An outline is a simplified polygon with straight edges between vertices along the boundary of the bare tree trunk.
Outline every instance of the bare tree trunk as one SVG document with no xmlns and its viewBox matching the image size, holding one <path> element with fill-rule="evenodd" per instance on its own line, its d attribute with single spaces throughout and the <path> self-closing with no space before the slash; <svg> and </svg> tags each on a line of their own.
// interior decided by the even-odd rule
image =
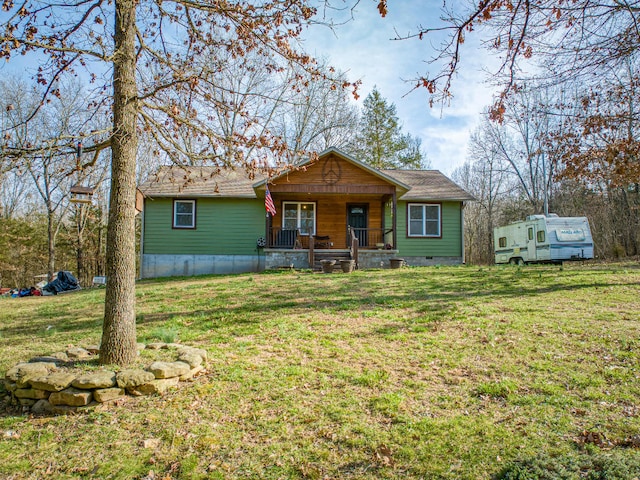
<svg viewBox="0 0 640 480">
<path fill-rule="evenodd" d="M 115 49 L 113 65 L 113 76 L 114 82 L 113 105 L 114 122 L 112 140 L 111 187 L 109 217 L 107 232 L 105 312 L 100 357 L 100 363 L 125 365 L 133 362 L 136 357 L 135 294 L 135 176 L 137 145 L 136 120 L 137 116 L 137 98 L 135 45 L 136 35 L 136 0 L 116 0 Z"/>
<path fill-rule="evenodd" d="M 47 201 L 47 225 L 48 247 L 48 262 L 47 281 L 50 282 L 53 280 L 54 271 L 55 267 L 55 236 L 54 217 L 54 213 L 51 208 L 51 203 Z"/>
</svg>

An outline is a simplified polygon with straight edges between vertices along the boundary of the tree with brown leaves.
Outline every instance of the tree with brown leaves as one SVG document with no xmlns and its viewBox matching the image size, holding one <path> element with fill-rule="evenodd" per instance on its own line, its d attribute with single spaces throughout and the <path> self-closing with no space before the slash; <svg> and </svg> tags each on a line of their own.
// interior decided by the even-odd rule
<svg viewBox="0 0 640 480">
<path fill-rule="evenodd" d="M 12 0 L 3 0 L 0 22 L 0 58 L 7 61 L 22 56 L 37 65 L 34 79 L 40 87 L 41 104 L 60 93 L 59 86 L 65 78 L 75 75 L 84 78 L 94 86 L 95 96 L 88 108 L 111 107 L 113 127 L 107 140 L 91 144 L 91 132 L 85 132 L 85 153 L 95 152 L 107 147 L 111 149 L 111 190 L 107 240 L 107 284 L 100 361 L 104 364 L 127 364 L 136 359 L 135 309 L 135 225 L 136 157 L 140 132 L 145 131 L 154 134 L 158 146 L 170 152 L 175 160 L 186 160 L 192 155 L 223 167 L 239 164 L 248 168 L 266 167 L 271 160 L 284 157 L 290 153 L 286 144 L 260 127 L 246 129 L 240 134 L 222 137 L 207 128 L 207 120 L 214 112 L 228 111 L 244 117 L 247 126 L 258 125 L 257 120 L 242 106 L 219 101 L 210 94 L 218 74 L 228 67 L 227 58 L 239 59 L 249 54 L 261 57 L 265 72 L 278 72 L 291 62 L 318 76 L 313 59 L 296 49 L 295 41 L 316 12 L 308 0 L 229 1 L 225 0 L 172 0 L 159 2 L 143 0 L 82 0 L 51 3 L 38 0 L 16 3 Z M 178 140 L 185 130 L 197 148 L 188 152 Z M 250 162 L 243 153 L 251 148 L 254 156 Z M 229 147 L 234 147 L 234 155 L 228 156 Z M 29 155 L 28 150 L 13 155 Z M 67 147 L 74 149 L 75 138 Z M 26 122 L 35 117 L 36 109 Z"/>
<path fill-rule="evenodd" d="M 591 110 L 580 117 L 584 133 L 577 136 L 578 148 L 574 144 L 575 155 L 563 155 L 567 174 L 584 179 L 595 172 L 612 173 L 630 183 L 640 182 L 639 150 L 635 132 L 639 124 L 638 109 L 619 112 L 620 108 L 603 107 L 603 96 L 635 96 L 633 103 L 638 103 L 637 76 L 624 73 L 638 70 L 638 54 L 640 50 L 640 0 L 481 0 L 476 2 L 443 2 L 440 19 L 418 27 L 409 35 L 397 36 L 397 40 L 415 39 L 429 42 L 429 47 L 444 38 L 430 58 L 430 64 L 435 67 L 435 74 L 414 78 L 414 88 L 427 88 L 432 102 L 449 100 L 452 95 L 452 82 L 464 59 L 466 38 L 476 35 L 489 52 L 502 60 L 497 71 L 492 73 L 491 80 L 502 88 L 490 111 L 492 120 L 503 121 L 515 94 L 532 83 L 545 88 L 562 85 L 572 92 L 579 86 L 584 93 L 579 95 Z M 582 146 L 584 135 L 592 137 L 596 131 L 611 141 L 600 139 L 598 148 Z M 377 7 L 383 18 L 394 5 L 386 0 L 380 0 Z M 566 105 L 566 115 L 574 115 L 574 105 Z M 622 99 L 624 105 L 630 106 L 628 99 Z"/>
</svg>

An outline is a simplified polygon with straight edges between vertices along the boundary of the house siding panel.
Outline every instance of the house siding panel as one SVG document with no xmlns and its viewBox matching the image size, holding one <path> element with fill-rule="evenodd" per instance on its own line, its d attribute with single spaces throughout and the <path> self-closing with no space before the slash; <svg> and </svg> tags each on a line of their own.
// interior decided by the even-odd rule
<svg viewBox="0 0 640 480">
<path fill-rule="evenodd" d="M 461 257 L 462 243 L 461 237 L 462 233 L 461 222 L 461 202 L 432 202 L 435 203 L 441 203 L 442 207 L 441 212 L 442 219 L 441 230 L 442 235 L 441 238 L 409 238 L 407 235 L 407 201 L 398 202 L 397 212 L 398 218 L 397 224 L 398 228 L 398 246 L 399 254 L 404 257 Z M 411 202 L 414 203 L 430 203 L 428 202 Z"/>
<path fill-rule="evenodd" d="M 157 198 L 145 200 L 145 209 L 144 254 L 196 255 L 253 255 L 257 253 L 256 241 L 258 237 L 264 236 L 265 228 L 265 217 L 264 206 L 254 199 L 198 198 L 196 205 L 196 229 L 172 229 L 173 199 L 167 198 Z"/>
</svg>

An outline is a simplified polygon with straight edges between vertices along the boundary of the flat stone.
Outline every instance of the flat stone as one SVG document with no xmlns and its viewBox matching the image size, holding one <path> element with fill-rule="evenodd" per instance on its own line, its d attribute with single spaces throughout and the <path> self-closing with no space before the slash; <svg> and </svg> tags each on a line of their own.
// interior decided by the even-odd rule
<svg viewBox="0 0 640 480">
<path fill-rule="evenodd" d="M 73 388 L 69 388 L 59 392 L 53 392 L 49 398 L 49 402 L 53 405 L 63 405 L 77 407 L 87 405 L 92 401 L 92 391 L 82 390 Z"/>
<path fill-rule="evenodd" d="M 125 390 L 121 388 L 116 387 L 112 388 L 103 388 L 94 390 L 93 394 L 94 400 L 101 403 L 117 399 L 125 396 Z"/>
<path fill-rule="evenodd" d="M 43 400 L 38 400 L 31 408 L 32 412 L 37 414 L 50 413 L 52 410 L 52 406 L 48 400 L 42 399 Z"/>
<path fill-rule="evenodd" d="M 179 377 L 180 382 L 181 381 L 187 381 L 192 379 L 192 378 L 203 370 L 204 370 L 204 365 L 200 365 L 193 368 L 186 374 Z"/>
<path fill-rule="evenodd" d="M 146 369 L 153 374 L 156 379 L 163 379 L 177 377 L 188 373 L 191 368 L 190 365 L 184 362 L 167 362 L 155 361 Z"/>
<path fill-rule="evenodd" d="M 46 362 L 36 362 L 34 363 L 20 363 L 7 371 L 5 378 L 16 383 L 17 388 L 27 388 L 29 380 L 45 375 L 57 369 L 56 365 L 54 363 Z"/>
<path fill-rule="evenodd" d="M 136 396 L 140 396 L 158 394 L 164 394 L 169 388 L 177 386 L 179 382 L 179 377 L 174 377 L 172 378 L 158 379 L 150 381 L 149 383 L 135 387 L 127 389 L 127 392 L 131 394 Z"/>
<path fill-rule="evenodd" d="M 64 352 L 55 352 L 50 355 L 50 356 L 58 359 L 64 361 L 68 361 L 69 359 L 68 355 Z"/>
<path fill-rule="evenodd" d="M 52 363 L 58 366 L 63 365 L 68 361 L 68 357 L 67 359 L 61 359 L 55 356 L 51 355 L 46 355 L 48 356 L 40 356 L 34 357 L 29 360 L 29 363 L 34 363 L 43 362 Z M 65 356 L 66 358 L 66 353 Z"/>
<path fill-rule="evenodd" d="M 64 371 L 54 372 L 47 375 L 34 378 L 29 381 L 29 384 L 34 388 L 44 390 L 51 392 L 60 391 L 69 387 L 76 377 L 75 375 Z"/>
<path fill-rule="evenodd" d="M 19 400 L 19 404 L 24 407 L 31 407 L 36 404 L 36 400 L 32 399 L 24 398 L 20 398 Z"/>
<path fill-rule="evenodd" d="M 79 389 L 104 389 L 114 387 L 116 384 L 116 376 L 115 372 L 109 371 L 99 371 L 85 374 L 78 377 L 72 382 L 72 386 Z"/>
<path fill-rule="evenodd" d="M 85 347 L 86 350 L 93 355 L 99 355 L 100 351 L 100 346 L 98 345 L 90 345 Z"/>
<path fill-rule="evenodd" d="M 67 350 L 66 352 L 70 359 L 77 360 L 86 360 L 94 357 L 88 350 L 83 348 L 79 347 L 74 347 Z"/>
<path fill-rule="evenodd" d="M 16 383 L 11 381 L 7 379 L 5 379 L 4 382 L 4 388 L 9 392 L 13 392 L 18 388 Z"/>
<path fill-rule="evenodd" d="M 78 413 L 78 407 L 71 406 L 65 405 L 51 405 L 51 408 L 50 413 L 57 415 L 72 415 Z"/>
<path fill-rule="evenodd" d="M 151 372 L 140 369 L 128 369 L 117 373 L 116 378 L 116 382 L 118 387 L 123 388 L 127 388 L 136 387 L 147 383 L 155 379 L 155 375 Z"/>
<path fill-rule="evenodd" d="M 198 348 L 187 346 L 181 346 L 178 350 L 178 354 L 187 353 L 191 353 L 196 354 L 201 356 L 204 362 L 206 362 L 208 358 L 208 355 L 206 350 Z"/>
<path fill-rule="evenodd" d="M 136 349 L 138 350 L 142 350 L 146 349 L 146 345 L 143 343 L 137 343 L 136 345 Z"/>
<path fill-rule="evenodd" d="M 32 399 L 36 400 L 41 399 L 47 399 L 51 392 L 40 389 L 30 388 L 19 388 L 14 391 L 15 397 L 21 399 Z"/>
<path fill-rule="evenodd" d="M 167 348 L 166 345 L 166 343 L 162 342 L 155 342 L 147 345 L 147 349 L 156 350 Z"/>
<path fill-rule="evenodd" d="M 204 362 L 202 356 L 192 352 L 184 352 L 179 354 L 178 359 L 180 361 L 188 364 L 192 368 L 199 366 Z"/>
</svg>

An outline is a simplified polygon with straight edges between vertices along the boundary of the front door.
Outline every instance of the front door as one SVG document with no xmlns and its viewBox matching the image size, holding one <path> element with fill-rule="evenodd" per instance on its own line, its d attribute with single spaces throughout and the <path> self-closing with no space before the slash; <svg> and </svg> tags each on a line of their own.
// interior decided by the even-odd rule
<svg viewBox="0 0 640 480">
<path fill-rule="evenodd" d="M 361 204 L 353 205 L 348 205 L 347 210 L 348 210 L 347 219 L 348 226 L 352 227 L 359 242 L 359 246 L 368 246 L 368 239 L 367 230 L 368 226 L 368 204 Z"/>
</svg>

